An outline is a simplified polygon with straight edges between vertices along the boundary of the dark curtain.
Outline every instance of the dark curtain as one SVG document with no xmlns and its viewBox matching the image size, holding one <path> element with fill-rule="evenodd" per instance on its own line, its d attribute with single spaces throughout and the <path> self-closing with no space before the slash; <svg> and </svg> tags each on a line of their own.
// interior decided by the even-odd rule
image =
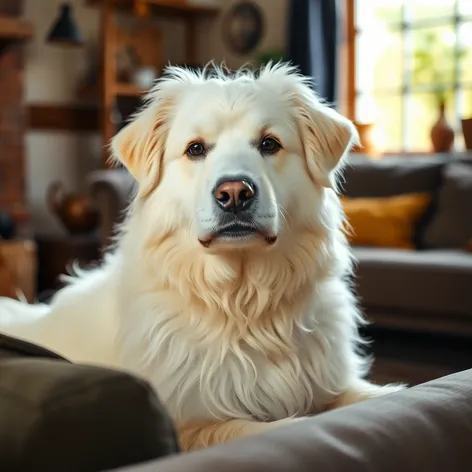
<svg viewBox="0 0 472 472">
<path fill-rule="evenodd" d="M 336 105 L 337 95 L 337 70 L 338 46 L 340 42 L 341 27 L 337 0 L 291 0 L 289 8 L 288 41 L 287 58 L 295 65 L 299 67 L 301 73 L 312 78 L 314 83 L 314 87 L 319 96 L 331 104 Z"/>
</svg>

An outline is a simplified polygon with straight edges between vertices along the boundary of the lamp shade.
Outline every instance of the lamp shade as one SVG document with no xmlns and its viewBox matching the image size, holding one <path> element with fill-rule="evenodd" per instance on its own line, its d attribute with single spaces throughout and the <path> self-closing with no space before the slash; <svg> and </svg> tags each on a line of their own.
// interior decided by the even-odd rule
<svg viewBox="0 0 472 472">
<path fill-rule="evenodd" d="M 74 19 L 71 5 L 67 3 L 63 3 L 60 8 L 59 14 L 55 20 L 47 37 L 47 42 L 73 46 L 80 46 L 84 44 L 84 39 Z"/>
</svg>

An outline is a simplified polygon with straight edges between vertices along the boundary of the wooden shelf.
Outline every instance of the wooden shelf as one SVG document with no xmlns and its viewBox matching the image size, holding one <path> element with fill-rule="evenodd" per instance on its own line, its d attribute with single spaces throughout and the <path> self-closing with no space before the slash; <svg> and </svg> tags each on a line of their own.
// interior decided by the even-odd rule
<svg viewBox="0 0 472 472">
<path fill-rule="evenodd" d="M 132 84 L 126 83 L 116 83 L 113 88 L 115 96 L 120 97 L 139 97 L 143 95 L 146 91 L 142 90 L 138 87 Z M 78 93 L 78 98 L 86 100 L 98 100 L 100 93 L 100 84 L 90 84 L 80 89 Z"/>
<path fill-rule="evenodd" d="M 0 16 L 0 53 L 9 46 L 15 43 L 29 39 L 34 35 L 34 28 L 28 21 L 18 18 Z"/>
<path fill-rule="evenodd" d="M 97 105 L 71 104 L 56 104 L 55 103 L 38 103 L 30 104 L 27 108 L 27 125 L 30 130 L 36 130 L 84 132 L 97 132 L 99 129 L 99 113 Z"/>
<path fill-rule="evenodd" d="M 164 17 L 175 17 L 186 18 L 198 16 L 214 16 L 218 14 L 221 9 L 217 6 L 174 2 L 170 0 L 147 0 L 153 15 Z M 112 0 L 111 3 L 114 7 L 124 10 L 133 10 L 134 0 Z M 87 0 L 87 3 L 92 6 L 99 6 L 104 3 L 104 0 Z"/>
<path fill-rule="evenodd" d="M 34 29 L 32 25 L 27 21 L 22 19 L 3 16 L 0 15 L 0 40 L 21 40 L 30 39 L 34 33 Z"/>
<path fill-rule="evenodd" d="M 93 101 L 98 104 L 100 125 L 101 132 L 104 143 L 108 143 L 116 132 L 116 124 L 113 119 L 117 97 L 139 98 L 146 93 L 137 87 L 127 84 L 116 84 L 117 72 L 117 65 L 115 59 L 117 51 L 123 38 L 116 21 L 116 15 L 121 12 L 132 15 L 139 18 L 143 15 L 136 15 L 136 0 L 83 0 L 88 5 L 100 10 L 101 53 L 102 61 L 100 75 L 97 79 L 98 86 L 89 86 L 84 90 L 79 91 L 79 97 L 83 100 Z M 188 65 L 194 65 L 198 63 L 197 39 L 198 25 L 198 20 L 202 18 L 216 18 L 221 10 L 216 0 L 212 5 L 195 3 L 184 0 L 140 0 L 149 7 L 149 16 L 157 18 L 182 20 L 183 26 L 185 57 L 184 63 Z M 103 164 L 104 168 L 109 168 L 109 147 L 103 146 Z M 160 53 L 161 44 L 160 40 L 146 40 L 146 44 L 156 49 L 156 54 Z M 166 63 L 165 59 L 159 62 Z"/>
<path fill-rule="evenodd" d="M 118 83 L 116 84 L 115 85 L 115 94 L 116 96 L 125 97 L 139 97 L 141 96 L 146 92 L 138 87 L 132 84 L 124 83 Z"/>
</svg>

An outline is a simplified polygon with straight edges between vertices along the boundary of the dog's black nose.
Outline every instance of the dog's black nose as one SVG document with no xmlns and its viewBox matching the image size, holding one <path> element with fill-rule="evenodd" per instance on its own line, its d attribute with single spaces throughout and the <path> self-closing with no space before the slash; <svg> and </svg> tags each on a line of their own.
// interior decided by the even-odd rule
<svg viewBox="0 0 472 472">
<path fill-rule="evenodd" d="M 214 197 L 219 206 L 226 211 L 230 212 L 237 213 L 248 208 L 254 200 L 256 193 L 256 189 L 255 184 L 248 180 L 228 180 L 220 183 L 214 190 Z"/>
</svg>

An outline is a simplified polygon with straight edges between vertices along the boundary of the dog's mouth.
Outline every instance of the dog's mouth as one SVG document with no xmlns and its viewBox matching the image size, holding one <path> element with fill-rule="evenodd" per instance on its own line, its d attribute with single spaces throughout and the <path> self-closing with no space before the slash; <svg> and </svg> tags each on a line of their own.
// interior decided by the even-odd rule
<svg viewBox="0 0 472 472">
<path fill-rule="evenodd" d="M 236 243 L 246 242 L 255 237 L 261 237 L 265 240 L 267 244 L 272 245 L 277 241 L 277 235 L 270 234 L 258 227 L 252 224 L 242 223 L 235 222 L 235 223 L 230 224 L 217 228 L 204 238 L 199 239 L 200 244 L 207 249 L 215 240 L 223 241 L 229 243 L 233 242 Z"/>
</svg>

